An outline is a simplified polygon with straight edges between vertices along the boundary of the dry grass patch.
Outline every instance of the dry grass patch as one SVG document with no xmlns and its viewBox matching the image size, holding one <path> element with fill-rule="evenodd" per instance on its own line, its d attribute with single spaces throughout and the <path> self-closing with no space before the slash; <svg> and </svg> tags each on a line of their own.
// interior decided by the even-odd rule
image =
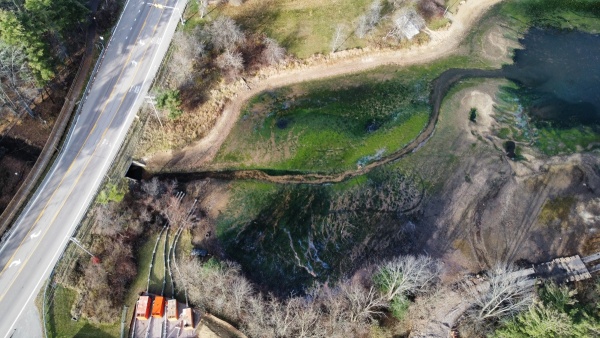
<svg viewBox="0 0 600 338">
<path fill-rule="evenodd" d="M 306 0 L 301 1 L 293 0 L 250 0 L 240 7 L 228 6 L 219 7 L 216 12 L 233 17 L 237 21 L 246 29 L 265 34 L 276 39 L 292 54 L 300 58 L 305 58 L 317 53 L 329 53 L 331 49 L 331 41 L 337 26 L 342 25 L 346 27 L 344 37 L 344 49 L 350 48 L 363 47 L 366 43 L 353 36 L 352 32 L 356 24 L 356 20 L 365 10 L 372 0 L 342 0 L 328 1 Z"/>
</svg>

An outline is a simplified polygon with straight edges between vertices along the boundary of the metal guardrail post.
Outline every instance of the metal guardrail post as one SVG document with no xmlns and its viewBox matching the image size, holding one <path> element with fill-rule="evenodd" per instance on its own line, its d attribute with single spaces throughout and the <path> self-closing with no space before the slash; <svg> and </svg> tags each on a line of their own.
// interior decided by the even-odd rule
<svg viewBox="0 0 600 338">
<path fill-rule="evenodd" d="M 125 338 L 125 325 L 127 314 L 128 306 L 126 305 L 124 305 L 122 312 L 121 323 L 121 327 L 120 338 Z"/>
</svg>

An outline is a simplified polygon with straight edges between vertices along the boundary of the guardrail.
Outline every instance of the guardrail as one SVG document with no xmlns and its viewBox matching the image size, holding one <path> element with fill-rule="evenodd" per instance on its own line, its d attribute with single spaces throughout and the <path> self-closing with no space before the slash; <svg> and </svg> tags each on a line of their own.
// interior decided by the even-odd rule
<svg viewBox="0 0 600 338">
<path fill-rule="evenodd" d="M 0 216 L 0 234 L 3 234 L 2 242 L 8 233 L 7 230 L 28 199 L 40 178 L 47 168 L 51 160 L 55 153 L 60 151 L 57 147 L 65 131 L 76 103 L 76 100 L 80 93 L 92 62 L 93 50 L 94 43 L 89 43 L 94 40 L 96 33 L 95 27 L 88 32 L 86 39 L 86 47 L 85 52 L 72 84 L 67 93 L 63 106 L 55 123 L 51 133 L 40 155 L 23 183 L 4 211 Z M 93 77 L 104 55 L 102 52 L 93 71 L 92 75 Z M 83 99 L 80 103 L 76 114 L 79 114 L 83 103 Z M 71 131 L 70 131 L 67 137 L 70 137 Z"/>
</svg>

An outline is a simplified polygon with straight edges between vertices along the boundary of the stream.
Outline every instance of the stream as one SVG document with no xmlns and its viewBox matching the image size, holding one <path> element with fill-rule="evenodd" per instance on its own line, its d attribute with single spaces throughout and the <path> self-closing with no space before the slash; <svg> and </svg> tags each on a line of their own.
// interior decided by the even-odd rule
<svg viewBox="0 0 600 338">
<path fill-rule="evenodd" d="M 514 63 L 495 70 L 467 69 L 450 69 L 441 74 L 433 83 L 430 99 L 432 111 L 428 124 L 415 139 L 405 147 L 370 163 L 359 169 L 334 174 L 269 170 L 232 170 L 164 173 L 156 175 L 162 179 L 175 179 L 184 182 L 207 178 L 214 178 L 227 180 L 242 179 L 252 179 L 280 183 L 294 183 L 319 184 L 340 182 L 358 176 L 363 175 L 378 167 L 401 158 L 419 149 L 433 135 L 439 115 L 441 103 L 452 86 L 462 80 L 472 78 L 506 78 L 517 84 L 528 105 L 526 109 L 533 122 L 550 122 L 554 127 L 567 128 L 582 125 L 593 127 L 596 132 L 600 134 L 600 35 L 574 31 L 533 28 L 519 41 L 524 48 L 515 51 Z"/>
</svg>

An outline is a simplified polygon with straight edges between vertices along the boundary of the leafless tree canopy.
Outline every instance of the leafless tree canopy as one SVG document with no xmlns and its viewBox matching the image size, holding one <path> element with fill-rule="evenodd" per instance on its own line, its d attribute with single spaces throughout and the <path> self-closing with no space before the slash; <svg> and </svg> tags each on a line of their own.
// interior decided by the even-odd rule
<svg viewBox="0 0 600 338">
<path fill-rule="evenodd" d="M 33 112 L 29 107 L 29 103 L 38 93 L 33 76 L 27 64 L 25 53 L 19 47 L 13 46 L 0 42 L 0 101 L 1 109 L 9 111 L 17 115 L 26 112 L 33 116 Z"/>
<path fill-rule="evenodd" d="M 218 50 L 234 50 L 238 44 L 244 41 L 245 35 L 232 18 L 221 16 L 212 22 L 208 28 L 208 30 L 212 44 Z"/>
<path fill-rule="evenodd" d="M 206 16 L 206 11 L 208 7 L 208 0 L 198 0 L 198 6 L 200 17 L 200 18 L 204 18 L 205 14 Z"/>
<path fill-rule="evenodd" d="M 222 69 L 227 70 L 239 71 L 243 69 L 244 65 L 244 61 L 241 52 L 234 52 L 227 50 L 217 58 L 216 63 L 218 67 Z"/>
<path fill-rule="evenodd" d="M 444 12 L 444 0 L 420 0 L 418 4 L 418 8 L 420 13 L 422 14 L 424 18 L 428 20 L 434 17 L 438 16 L 442 16 Z"/>
<path fill-rule="evenodd" d="M 383 6 L 380 0 L 375 0 L 371 5 L 368 10 L 364 15 L 360 16 L 356 31 L 356 35 L 360 38 L 364 37 L 374 29 L 378 24 L 381 19 L 381 13 Z"/>
<path fill-rule="evenodd" d="M 332 39 L 331 45 L 332 51 L 332 53 L 336 52 L 343 44 L 345 38 L 346 30 L 346 26 L 342 24 L 338 24 L 335 29 Z"/>
<path fill-rule="evenodd" d="M 178 194 L 176 181 L 161 182 L 157 178 L 147 181 L 142 181 L 139 188 L 134 187 L 121 203 L 112 202 L 94 207 L 94 223 L 91 229 L 94 240 L 86 245 L 92 253 L 101 259 L 100 264 L 82 264 L 81 278 L 74 278 L 72 284 L 87 293 L 80 295 L 81 314 L 94 321 L 114 321 L 124 300 L 128 286 L 138 273 L 133 248 L 142 233 L 156 231 L 168 221 L 173 228 L 191 228 L 198 216 L 190 217 L 190 212 L 194 203 L 194 198 L 182 198 L 183 194 Z M 239 304 L 243 296 L 246 285 L 235 284 L 232 289 Z M 105 304 L 106 308 L 98 308 L 98 304 Z M 82 256 L 84 260 L 89 260 L 89 256 Z"/>
<path fill-rule="evenodd" d="M 258 293 L 242 275 L 238 266 L 229 262 L 211 263 L 204 267 L 196 260 L 188 260 L 180 264 L 182 274 L 179 280 L 186 285 L 191 302 L 229 320 L 238 323 L 250 337 L 354 337 L 366 333 L 371 322 L 383 313 L 389 305 L 373 285 L 364 285 L 353 280 L 346 280 L 335 287 L 321 286 L 315 287 L 306 297 L 292 297 L 286 300 L 280 300 L 272 296 Z"/>
<path fill-rule="evenodd" d="M 155 177 L 150 180 L 144 181 L 141 182 L 141 190 L 145 193 L 151 198 L 156 198 L 159 196 L 160 192 L 160 183 L 157 177 Z"/>
<path fill-rule="evenodd" d="M 280 63 L 285 57 L 286 50 L 282 47 L 273 39 L 267 37 L 263 39 L 265 47 L 262 53 L 262 58 L 264 62 L 268 65 L 272 65 Z"/>
<path fill-rule="evenodd" d="M 177 31 L 174 36 L 174 42 L 173 44 L 175 47 L 169 62 L 169 71 L 171 83 L 176 87 L 182 86 L 185 82 L 192 80 L 195 74 L 194 67 L 198 61 L 205 53 L 205 46 L 202 40 L 202 30 L 198 27 L 191 32 Z"/>
<path fill-rule="evenodd" d="M 389 304 L 380 296 L 373 286 L 366 288 L 355 282 L 347 281 L 341 283 L 340 289 L 341 288 L 343 295 L 347 302 L 347 311 L 350 321 L 354 323 L 361 323 L 368 322 L 378 316 L 383 314 L 382 310 Z"/>
<path fill-rule="evenodd" d="M 501 319 L 515 314 L 526 309 L 532 304 L 534 293 L 533 284 L 527 277 L 519 276 L 517 269 L 509 265 L 499 264 L 486 273 L 486 281 L 479 285 L 475 286 L 465 286 L 464 288 L 467 294 L 473 298 L 473 306 L 468 315 L 475 321 L 481 323 Z"/>
<path fill-rule="evenodd" d="M 409 0 L 389 0 L 389 3 L 396 9 L 398 9 L 403 7 L 411 3 L 413 1 Z"/>
<path fill-rule="evenodd" d="M 439 276 L 440 268 L 440 264 L 435 260 L 427 256 L 400 256 L 380 266 L 374 278 L 376 283 L 383 290 L 385 299 L 389 301 L 398 296 L 419 293 L 428 290 L 434 283 Z"/>
</svg>

